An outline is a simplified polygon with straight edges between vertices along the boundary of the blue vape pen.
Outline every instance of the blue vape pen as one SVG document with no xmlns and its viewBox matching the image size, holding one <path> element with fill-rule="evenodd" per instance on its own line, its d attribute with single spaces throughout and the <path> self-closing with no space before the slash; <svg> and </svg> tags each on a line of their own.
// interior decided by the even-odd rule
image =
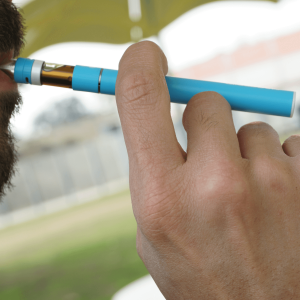
<svg viewBox="0 0 300 300">
<path fill-rule="evenodd" d="M 292 117 L 295 106 L 296 93 L 291 91 L 276 90 L 259 88 L 204 81 L 179 78 L 166 76 L 166 80 L 170 95 L 171 102 L 186 104 L 195 94 L 206 91 L 214 91 L 219 93 L 228 101 L 231 106 L 232 110 L 260 113 L 288 117 Z M 0 66 L 1 70 L 8 70 L 14 73 L 14 78 L 17 83 L 31 84 L 36 85 L 46 85 L 69 88 L 77 91 L 81 91 L 106 94 L 115 95 L 115 87 L 118 71 L 106 69 L 81 66 L 71 66 L 46 63 L 43 61 L 19 58 L 4 66 Z"/>
</svg>

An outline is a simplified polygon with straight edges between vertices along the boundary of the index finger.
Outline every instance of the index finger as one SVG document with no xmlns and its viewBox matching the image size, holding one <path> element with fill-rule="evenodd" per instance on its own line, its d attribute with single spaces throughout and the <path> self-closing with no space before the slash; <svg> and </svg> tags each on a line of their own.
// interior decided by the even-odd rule
<svg viewBox="0 0 300 300">
<path fill-rule="evenodd" d="M 134 161 L 134 165 L 142 168 L 154 166 L 158 173 L 160 166 L 165 169 L 173 168 L 185 161 L 177 141 L 170 112 L 170 98 L 168 88 L 165 79 L 168 69 L 166 57 L 158 46 L 151 42 L 140 42 L 129 47 L 123 56 L 120 62 L 116 86 L 116 99 L 126 145 L 130 162 Z"/>
</svg>

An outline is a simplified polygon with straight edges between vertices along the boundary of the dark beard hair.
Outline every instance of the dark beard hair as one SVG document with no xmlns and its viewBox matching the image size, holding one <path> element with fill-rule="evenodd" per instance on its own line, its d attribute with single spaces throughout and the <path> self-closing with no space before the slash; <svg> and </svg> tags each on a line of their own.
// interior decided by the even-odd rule
<svg viewBox="0 0 300 300">
<path fill-rule="evenodd" d="M 11 180 L 15 172 L 15 166 L 17 159 L 17 155 L 14 143 L 14 138 L 11 131 L 10 124 L 10 119 L 14 114 L 18 112 L 22 102 L 21 96 L 17 90 L 6 92 L 0 92 L 0 199 L 4 196 L 7 189 L 11 189 L 13 187 Z M 0 0 L 0 53 L 5 53 L 14 49 L 14 57 L 18 56 L 24 44 L 24 21 L 23 17 L 14 4 L 7 0 Z"/>
<path fill-rule="evenodd" d="M 8 92 L 0 93 L 0 199 L 4 196 L 7 189 L 10 190 L 13 186 L 11 180 L 15 173 L 15 165 L 17 161 L 17 153 L 14 144 L 15 140 L 12 134 L 10 126 L 10 118 L 15 115 L 15 113 L 19 112 L 20 107 L 22 104 L 22 100 L 21 96 L 17 90 Z"/>
<path fill-rule="evenodd" d="M 22 14 L 18 10 L 18 9 L 14 4 L 7 0 L 0 0 L 0 52 L 4 53 L 9 51 L 13 49 L 15 50 L 14 57 L 19 56 L 21 50 L 24 45 L 24 20 Z"/>
</svg>

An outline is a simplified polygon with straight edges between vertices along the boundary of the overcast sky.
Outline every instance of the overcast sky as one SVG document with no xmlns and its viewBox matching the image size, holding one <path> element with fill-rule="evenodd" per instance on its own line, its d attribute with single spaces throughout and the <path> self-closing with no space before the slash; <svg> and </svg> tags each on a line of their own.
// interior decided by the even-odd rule
<svg viewBox="0 0 300 300">
<path fill-rule="evenodd" d="M 180 17 L 160 32 L 159 39 L 150 38 L 161 46 L 167 56 L 171 70 L 176 71 L 206 60 L 218 54 L 232 51 L 241 45 L 248 43 L 253 43 L 300 30 L 300 0 L 283 0 L 276 4 L 262 1 L 220 1 L 198 7 Z M 39 59 L 44 61 L 74 65 L 81 65 L 94 66 L 113 69 L 117 69 L 119 60 L 129 44 L 121 45 L 112 45 L 97 43 L 65 43 L 44 48 L 31 55 L 31 58 Z M 70 96 L 77 96 L 84 100 L 88 108 L 98 111 L 105 110 L 108 104 L 102 106 L 103 99 L 98 95 L 57 88 L 47 87 L 26 86 L 19 89 L 23 95 L 24 104 L 20 114 L 13 119 L 14 130 L 24 137 L 29 136 L 32 130 L 32 121 L 37 114 L 51 103 Z M 13 2 L 21 5 L 31 0 L 13 0 Z"/>
</svg>

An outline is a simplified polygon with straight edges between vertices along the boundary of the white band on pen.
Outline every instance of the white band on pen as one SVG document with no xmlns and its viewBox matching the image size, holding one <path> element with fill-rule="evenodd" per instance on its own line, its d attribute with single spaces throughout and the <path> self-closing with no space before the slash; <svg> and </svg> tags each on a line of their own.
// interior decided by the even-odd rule
<svg viewBox="0 0 300 300">
<path fill-rule="evenodd" d="M 44 61 L 35 60 L 32 67 L 31 76 L 31 81 L 33 85 L 42 85 L 41 80 L 41 74 L 42 68 L 44 64 Z"/>
</svg>

